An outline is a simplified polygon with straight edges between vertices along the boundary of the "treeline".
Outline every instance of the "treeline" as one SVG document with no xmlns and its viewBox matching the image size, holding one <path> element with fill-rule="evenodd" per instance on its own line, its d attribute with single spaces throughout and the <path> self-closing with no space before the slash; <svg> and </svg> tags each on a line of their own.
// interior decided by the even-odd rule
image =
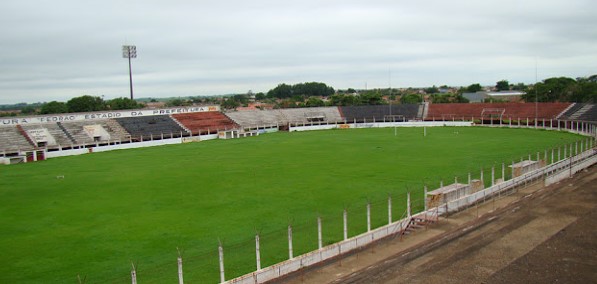
<svg viewBox="0 0 597 284">
<path fill-rule="evenodd" d="M 589 77 L 573 79 L 566 77 L 556 77 L 547 79 L 527 88 L 526 93 L 522 99 L 528 102 L 533 102 L 536 100 L 539 102 L 565 102 L 588 103 L 597 103 L 597 75 L 593 75 Z"/>
<path fill-rule="evenodd" d="M 53 101 L 45 103 L 39 103 L 27 105 L 23 105 L 20 109 L 20 114 L 25 115 L 50 114 L 86 112 L 110 110 L 136 109 L 144 107 L 144 104 L 135 101 L 128 98 L 116 98 L 111 100 L 105 101 L 100 97 L 87 95 L 73 98 L 66 102 Z M 2 115 L 16 116 L 17 112 L 6 112 Z"/>
</svg>

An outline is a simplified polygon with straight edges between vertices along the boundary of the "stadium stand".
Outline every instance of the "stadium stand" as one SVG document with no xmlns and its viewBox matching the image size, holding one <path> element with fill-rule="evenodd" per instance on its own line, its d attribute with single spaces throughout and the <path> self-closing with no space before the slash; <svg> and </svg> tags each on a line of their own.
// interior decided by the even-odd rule
<svg viewBox="0 0 597 284">
<path fill-rule="evenodd" d="M 463 104 L 429 104 L 429 109 L 425 120 L 441 120 L 462 119 L 469 120 L 472 118 L 481 118 L 485 110 L 503 110 L 501 117 L 504 119 L 519 119 L 534 118 L 537 112 L 537 117 L 543 119 L 556 119 L 558 115 L 568 108 L 572 104 L 568 103 L 554 103 L 541 103 L 537 105 L 533 103 L 485 103 Z"/>
<path fill-rule="evenodd" d="M 76 141 L 70 138 L 65 132 L 63 128 L 59 127 L 59 124 L 55 123 L 46 123 L 48 124 L 30 125 L 22 125 L 23 129 L 28 133 L 41 131 L 45 130 L 51 137 L 48 137 L 46 145 L 36 145 L 39 146 L 43 146 L 52 147 L 60 145 L 69 145 L 76 144 Z"/>
<path fill-rule="evenodd" d="M 212 134 L 217 133 L 218 130 L 226 130 L 238 128 L 238 125 L 231 119 L 222 113 L 217 111 L 213 111 L 209 112 L 199 112 L 193 113 L 175 114 L 171 116 L 182 125 L 186 130 L 190 132 L 194 135 L 205 134 Z"/>
<path fill-rule="evenodd" d="M 178 137 L 188 135 L 188 132 L 176 122 L 168 115 L 158 115 L 154 116 L 131 117 L 121 118 L 114 119 L 131 135 L 131 141 L 136 141 L 156 139 Z"/>
<path fill-rule="evenodd" d="M 279 110 L 251 110 L 247 111 L 240 111 L 228 112 L 224 114 L 231 119 L 237 124 L 246 129 L 264 127 L 264 128 L 277 126 L 283 123 L 285 119 Z"/>
<path fill-rule="evenodd" d="M 33 143 L 29 140 L 26 137 L 23 129 L 19 126 L 6 126 L 0 127 L 0 143 L 2 152 L 12 152 L 20 150 L 30 150 L 35 148 Z"/>
<path fill-rule="evenodd" d="M 597 121 L 597 106 L 594 104 L 576 103 L 573 105 L 560 116 L 560 119 L 569 120 L 594 121 Z"/>
<path fill-rule="evenodd" d="M 74 140 L 76 144 L 92 144 L 98 142 L 121 141 L 129 139 L 129 135 L 124 128 L 113 122 L 108 119 L 104 119 L 102 120 L 72 122 L 59 122 L 58 125 L 62 127 L 70 138 Z"/>
<path fill-rule="evenodd" d="M 281 109 L 279 110 L 282 115 L 285 119 L 284 123 L 299 124 L 307 124 L 321 122 L 326 122 L 331 123 L 340 122 L 344 121 L 337 107 L 313 107 L 311 108 L 299 108 Z"/>
<path fill-rule="evenodd" d="M 357 106 L 343 106 L 338 108 L 346 121 L 350 122 L 355 121 L 359 122 L 368 121 L 372 122 L 375 121 L 379 122 L 388 121 L 392 121 L 413 120 L 420 119 L 423 112 L 421 109 L 422 105 L 416 104 L 400 104 L 396 105 L 379 105 Z"/>
</svg>

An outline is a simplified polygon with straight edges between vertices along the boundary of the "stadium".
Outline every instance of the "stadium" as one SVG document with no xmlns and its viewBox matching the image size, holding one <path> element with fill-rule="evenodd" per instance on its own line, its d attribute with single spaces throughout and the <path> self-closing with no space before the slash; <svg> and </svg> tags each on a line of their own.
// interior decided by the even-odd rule
<svg viewBox="0 0 597 284">
<path fill-rule="evenodd" d="M 1 174 L 3 212 L 0 220 L 5 234 L 1 241 L 3 282 L 34 283 L 44 282 L 127 283 L 159 283 L 181 281 L 208 283 L 220 282 L 241 283 L 264 282 L 334 258 L 380 240 L 403 235 L 417 226 L 430 225 L 442 215 L 457 211 L 532 181 L 556 182 L 594 164 L 597 110 L 594 104 L 558 103 L 481 103 L 477 104 L 429 104 L 329 107 L 223 112 L 216 106 L 69 114 L 12 118 L 1 118 L 0 134 Z"/>
</svg>

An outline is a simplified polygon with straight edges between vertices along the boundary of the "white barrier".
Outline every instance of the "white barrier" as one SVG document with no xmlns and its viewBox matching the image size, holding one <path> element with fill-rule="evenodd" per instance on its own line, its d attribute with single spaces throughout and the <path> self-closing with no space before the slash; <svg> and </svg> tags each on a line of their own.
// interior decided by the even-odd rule
<svg viewBox="0 0 597 284">
<path fill-rule="evenodd" d="M 467 121 L 409 121 L 407 122 L 382 122 L 360 123 L 334 124 L 320 124 L 322 125 L 314 124 L 310 125 L 308 124 L 293 126 L 289 128 L 289 132 L 296 131 L 328 130 L 331 129 L 344 129 L 367 128 L 378 128 L 401 127 L 432 127 L 455 126 L 473 126 L 473 122 Z"/>
<path fill-rule="evenodd" d="M 577 172 L 597 163 L 597 149 L 590 149 L 578 155 L 568 158 L 520 176 L 446 203 L 438 207 L 432 208 L 414 215 L 348 239 L 296 257 L 285 261 L 227 281 L 222 283 L 263 283 L 299 270 L 307 266 L 323 262 L 334 257 L 359 249 L 376 241 L 396 234 L 407 228 L 411 218 L 429 218 L 461 210 L 470 206 L 481 200 L 492 197 L 502 192 L 510 190 L 533 180 L 544 179 L 547 185 L 548 180 L 552 183 L 572 175 Z"/>
<path fill-rule="evenodd" d="M 150 147 L 164 145 L 168 145 L 179 144 L 183 143 L 185 139 L 189 139 L 186 137 L 181 138 L 173 138 L 169 139 L 155 140 L 131 143 L 109 145 L 85 148 L 73 149 L 57 151 L 46 152 L 45 155 L 46 158 L 54 158 L 68 156 L 78 155 L 96 152 L 101 152 L 117 150 Z M 203 135 L 198 138 L 202 141 L 217 139 L 219 135 L 215 134 L 211 134 L 209 135 Z"/>
</svg>

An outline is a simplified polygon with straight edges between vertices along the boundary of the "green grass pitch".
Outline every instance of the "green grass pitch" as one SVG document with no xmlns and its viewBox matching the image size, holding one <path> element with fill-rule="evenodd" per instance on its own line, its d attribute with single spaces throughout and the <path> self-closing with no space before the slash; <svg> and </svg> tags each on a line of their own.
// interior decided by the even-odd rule
<svg viewBox="0 0 597 284">
<path fill-rule="evenodd" d="M 219 239 L 223 242 L 227 280 L 255 269 L 254 235 L 261 233 L 262 268 L 287 258 L 286 229 L 289 223 L 294 227 L 294 256 L 317 248 L 316 217 L 322 217 L 325 245 L 342 239 L 342 209 L 347 208 L 349 217 L 349 237 L 366 231 L 365 204 L 369 201 L 372 205 L 373 227 L 387 223 L 387 197 L 392 195 L 395 221 L 404 213 L 406 192 L 411 191 L 414 205 L 419 211 L 422 206 L 423 185 L 427 184 L 431 190 L 437 188 L 442 179 L 447 185 L 453 182 L 455 176 L 464 181 L 470 171 L 476 179 L 482 166 L 488 178 L 491 166 L 496 166 L 496 176 L 501 175 L 501 165 L 541 151 L 580 140 L 580 136 L 561 132 L 540 130 L 464 127 L 428 128 L 424 138 L 422 128 L 397 128 L 372 129 L 336 130 L 269 134 L 244 139 L 220 140 L 56 158 L 41 162 L 0 167 L 0 283 L 76 283 L 78 274 L 89 283 L 130 283 L 130 262 L 137 264 L 139 283 L 175 283 L 177 278 L 176 266 L 177 248 L 181 250 L 184 260 L 185 280 L 190 283 L 214 283 L 219 281 L 217 245 Z"/>
</svg>

